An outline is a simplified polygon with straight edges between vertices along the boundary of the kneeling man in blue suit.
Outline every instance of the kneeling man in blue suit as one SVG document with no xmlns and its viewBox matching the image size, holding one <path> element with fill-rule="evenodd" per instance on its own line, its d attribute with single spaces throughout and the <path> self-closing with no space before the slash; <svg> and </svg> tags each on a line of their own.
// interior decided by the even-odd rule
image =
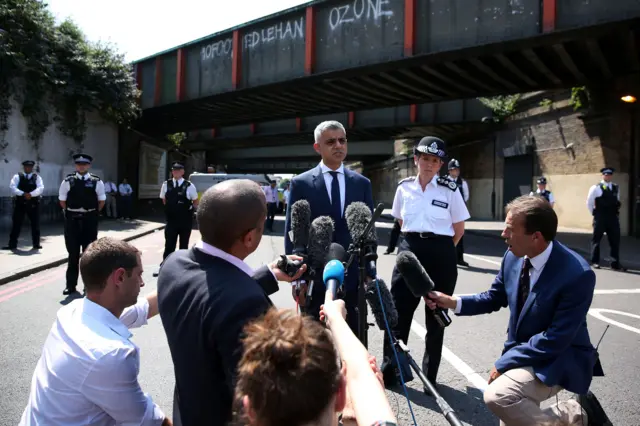
<svg viewBox="0 0 640 426">
<path fill-rule="evenodd" d="M 578 400 L 584 404 L 585 398 L 571 399 L 542 411 L 539 404 L 564 389 L 577 394 L 587 394 L 597 359 L 597 353 L 590 340 L 586 318 L 593 297 L 596 277 L 588 264 L 581 256 L 555 240 L 558 220 L 553 208 L 543 198 L 527 196 L 517 198 L 508 204 L 503 237 L 509 246 L 493 284 L 488 291 L 471 296 L 456 297 L 434 292 L 425 301 L 430 308 L 440 307 L 454 309 L 457 315 L 467 316 L 491 313 L 508 306 L 510 310 L 507 339 L 501 356 L 496 362 L 490 374 L 489 385 L 483 395 L 488 408 L 501 420 L 501 425 L 587 425 L 594 407 L 581 406 Z"/>
</svg>

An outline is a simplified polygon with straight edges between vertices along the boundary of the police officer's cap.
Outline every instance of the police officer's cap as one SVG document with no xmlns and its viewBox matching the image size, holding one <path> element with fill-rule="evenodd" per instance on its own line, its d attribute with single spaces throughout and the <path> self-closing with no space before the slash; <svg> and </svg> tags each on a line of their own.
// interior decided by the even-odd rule
<svg viewBox="0 0 640 426">
<path fill-rule="evenodd" d="M 458 160 L 456 159 L 451 159 L 448 164 L 448 170 L 460 168 L 460 164 Z"/>
<path fill-rule="evenodd" d="M 76 164 L 91 164 L 93 159 L 90 155 L 84 154 L 80 153 L 82 154 L 77 154 L 73 155 L 73 159 Z"/>
<path fill-rule="evenodd" d="M 184 169 L 184 165 L 179 162 L 174 162 L 172 165 L 172 169 L 175 170 L 180 169 Z"/>
<path fill-rule="evenodd" d="M 610 167 L 606 167 L 604 168 L 603 168 L 599 171 L 604 175 L 611 175 L 614 173 L 615 169 Z"/>
<path fill-rule="evenodd" d="M 547 181 L 545 177 L 540 177 L 537 181 L 538 184 L 547 184 Z"/>
<path fill-rule="evenodd" d="M 22 165 L 26 167 L 33 167 L 35 164 L 35 162 L 31 160 L 27 160 L 22 162 Z"/>
<path fill-rule="evenodd" d="M 437 156 L 442 159 L 446 158 L 445 145 L 444 141 L 438 138 L 430 136 L 422 138 L 414 150 L 414 155 L 420 153 Z"/>
</svg>

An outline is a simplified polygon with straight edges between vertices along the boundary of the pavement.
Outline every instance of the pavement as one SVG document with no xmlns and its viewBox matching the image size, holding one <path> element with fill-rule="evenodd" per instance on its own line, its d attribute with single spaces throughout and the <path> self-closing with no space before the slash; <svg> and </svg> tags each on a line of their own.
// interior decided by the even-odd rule
<svg viewBox="0 0 640 426">
<path fill-rule="evenodd" d="M 580 253 L 585 259 L 590 260 L 590 243 L 592 234 L 591 230 L 558 226 L 556 239 L 578 253 Z M 640 270 L 640 238 L 628 236 L 622 236 L 620 244 L 620 258 L 622 265 L 626 268 L 634 270 Z M 478 235 L 502 240 L 501 234 L 504 228 L 504 222 L 500 221 L 485 221 L 469 220 L 465 222 L 465 235 Z M 601 266 L 608 267 L 610 262 L 610 258 L 609 254 L 610 250 L 606 234 L 602 239 L 600 247 L 601 257 Z M 390 209 L 384 209 L 381 219 L 387 222 L 393 221 Z"/>
<path fill-rule="evenodd" d="M 640 345 L 640 273 L 623 273 L 601 268 L 596 271 L 597 287 L 591 309 L 587 319 L 592 340 L 596 345 L 607 325 L 611 326 L 599 348 L 606 376 L 592 380 L 592 389 L 615 425 L 640 425 L 640 370 L 638 366 L 638 349 Z M 58 309 L 73 299 L 63 296 L 65 266 L 59 266 L 7 284 L 0 288 L 0 371 L 0 426 L 16 425 L 27 402 L 32 374 L 45 339 Z M 465 425 L 498 426 L 498 421 L 484 406 L 482 395 L 491 366 L 500 355 L 504 340 L 508 317 L 507 309 L 495 313 L 471 318 L 454 317 L 445 334 L 445 347 L 438 379 L 440 392 Z M 167 414 L 171 415 L 174 379 L 171 357 L 160 318 L 154 317 L 143 328 L 133 330 L 133 340 L 141 350 L 140 380 L 142 387 Z M 486 290 L 493 281 L 505 249 L 504 242 L 471 233 L 465 239 L 466 259 L 471 266 L 459 269 L 456 294 L 467 294 Z M 407 394 L 418 425 L 447 426 L 447 422 L 433 399 L 424 395 L 418 378 L 407 384 Z M 161 261 L 164 241 L 162 233 L 157 232 L 131 241 L 142 253 L 145 285 L 142 295 L 152 291 L 157 287 L 152 274 Z M 276 233 L 265 235 L 259 247 L 246 261 L 254 268 L 274 260 L 283 250 L 283 217 L 276 216 Z M 425 307 L 422 301 L 415 314 L 408 345 L 415 360 L 420 364 L 424 350 Z M 392 225 L 388 222 L 377 224 L 380 241 L 378 265 L 379 274 L 389 284 L 396 255 L 383 255 Z M 414 425 L 407 400 L 401 388 L 386 391 L 388 398 L 401 426 Z M 288 284 L 282 283 L 280 291 L 271 296 L 273 301 L 279 308 L 295 308 Z M 383 336 L 381 331 L 374 327 L 369 329 L 369 351 L 381 361 Z M 199 241 L 199 233 L 194 230 L 190 244 Z M 569 394 L 561 393 L 559 399 L 569 398 Z"/>
<path fill-rule="evenodd" d="M 31 250 L 32 245 L 30 225 L 28 223 L 23 226 L 18 243 L 18 249 L 13 251 L 5 250 L 0 250 L 0 285 L 23 278 L 29 275 L 66 263 L 68 257 L 64 240 L 64 225 L 60 223 L 43 226 L 41 230 L 41 243 L 42 249 L 36 250 Z M 162 222 L 141 219 L 131 220 L 100 219 L 98 237 L 109 236 L 129 241 L 162 229 L 166 225 Z M 9 231 L 0 233 L 0 246 L 5 246 L 9 240 Z"/>
</svg>

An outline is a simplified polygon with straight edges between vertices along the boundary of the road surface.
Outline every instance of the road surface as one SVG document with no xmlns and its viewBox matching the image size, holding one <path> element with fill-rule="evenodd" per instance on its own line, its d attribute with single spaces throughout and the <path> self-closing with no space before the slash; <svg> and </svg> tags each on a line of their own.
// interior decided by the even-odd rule
<svg viewBox="0 0 640 426">
<path fill-rule="evenodd" d="M 594 379 L 592 390 L 597 395 L 615 425 L 640 425 L 640 370 L 638 366 L 640 337 L 640 274 L 597 270 L 597 288 L 588 321 L 593 343 L 597 342 L 607 324 L 611 325 L 599 350 L 607 377 Z M 40 355 L 42 345 L 58 309 L 68 301 L 63 295 L 65 266 L 40 273 L 0 287 L 0 426 L 16 425 L 26 404 L 33 370 Z M 465 424 L 480 426 L 498 425 L 498 421 L 486 408 L 482 400 L 482 390 L 494 361 L 499 357 L 505 336 L 508 312 L 504 310 L 490 315 L 453 319 L 453 323 L 446 331 L 444 356 L 439 375 L 440 391 Z M 140 380 L 144 390 L 150 394 L 166 413 L 171 414 L 174 379 L 170 354 L 159 317 L 155 317 L 143 328 L 134 330 L 134 340 L 141 350 L 141 365 Z M 478 236 L 467 236 L 464 241 L 470 268 L 460 268 L 456 293 L 467 294 L 485 290 L 489 287 L 497 271 L 505 246 L 502 241 Z M 418 425 L 448 425 L 434 401 L 423 394 L 421 384 L 416 377 L 408 386 L 408 395 Z M 164 240 L 162 231 L 131 242 L 143 252 L 144 276 L 146 284 L 141 294 L 155 290 L 155 280 L 152 276 L 161 259 Z M 265 235 L 258 250 L 246 260 L 253 268 L 274 260 L 283 250 L 282 221 L 280 216 L 275 235 Z M 423 355 L 424 306 L 422 302 L 416 313 L 409 346 L 419 366 Z M 413 425 L 408 404 L 401 388 L 387 393 L 392 407 L 397 414 L 400 425 Z M 378 270 L 384 280 L 389 281 L 396 255 L 383 255 L 386 246 L 379 247 Z M 294 308 L 288 285 L 283 283 L 279 292 L 272 296 L 274 303 L 283 308 Z M 369 351 L 381 360 L 383 332 L 371 327 Z M 380 241 L 387 242 L 390 224 L 379 224 Z M 192 243 L 199 239 L 199 233 L 193 232 Z M 568 394 L 561 394 L 559 398 L 568 398 Z"/>
</svg>

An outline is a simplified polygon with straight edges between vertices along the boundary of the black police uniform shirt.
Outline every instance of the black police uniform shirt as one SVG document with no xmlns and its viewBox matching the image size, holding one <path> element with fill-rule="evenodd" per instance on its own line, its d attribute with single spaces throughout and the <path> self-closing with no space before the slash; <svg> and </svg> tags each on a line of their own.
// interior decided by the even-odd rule
<svg viewBox="0 0 640 426">
<path fill-rule="evenodd" d="M 603 180 L 590 188 L 587 199 L 587 207 L 592 215 L 597 206 L 598 208 L 598 212 L 614 214 L 617 214 L 620 204 L 620 194 L 619 187 L 617 184 L 610 182 L 608 183 Z"/>
<path fill-rule="evenodd" d="M 397 188 L 392 207 L 392 216 L 403 221 L 401 229 L 402 232 L 431 232 L 438 235 L 453 236 L 455 232 L 452 224 L 465 221 L 471 217 L 455 181 L 435 175 L 427 185 L 423 193 L 418 176 L 405 179 L 400 182 Z"/>
<path fill-rule="evenodd" d="M 37 174 L 33 172 L 29 174 L 22 172 L 13 176 L 13 177 L 10 183 L 10 189 L 12 194 L 18 197 L 23 197 L 25 193 L 31 194 L 32 199 L 41 196 L 44 190 L 42 178 Z"/>
<path fill-rule="evenodd" d="M 66 176 L 59 189 L 59 200 L 67 202 L 67 211 L 83 212 L 96 210 L 98 207 L 98 201 L 106 201 L 106 196 L 103 182 L 99 177 L 89 173 L 82 175 L 76 172 Z"/>
</svg>

